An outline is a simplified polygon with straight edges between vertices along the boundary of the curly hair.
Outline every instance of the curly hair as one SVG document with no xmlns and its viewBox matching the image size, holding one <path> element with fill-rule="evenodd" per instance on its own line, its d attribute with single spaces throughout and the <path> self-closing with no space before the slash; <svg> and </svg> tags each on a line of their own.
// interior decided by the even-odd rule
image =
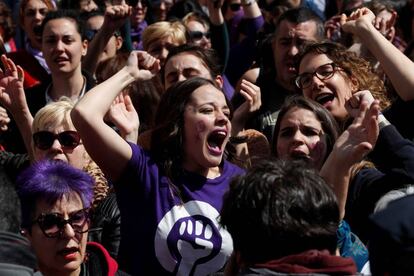
<svg viewBox="0 0 414 276">
<path fill-rule="evenodd" d="M 357 80 L 358 86 L 358 90 L 369 90 L 372 94 L 374 98 L 380 100 L 380 106 L 382 110 L 391 104 L 383 82 L 378 75 L 374 73 L 374 71 L 369 62 L 362 58 L 357 56 L 356 53 L 348 51 L 345 47 L 340 44 L 325 41 L 324 42 L 308 44 L 303 48 L 297 58 L 297 68 L 299 68 L 300 62 L 306 55 L 311 53 L 316 54 L 324 54 L 329 57 L 332 61 L 344 70 L 347 74 L 349 79 L 354 78 Z"/>
</svg>

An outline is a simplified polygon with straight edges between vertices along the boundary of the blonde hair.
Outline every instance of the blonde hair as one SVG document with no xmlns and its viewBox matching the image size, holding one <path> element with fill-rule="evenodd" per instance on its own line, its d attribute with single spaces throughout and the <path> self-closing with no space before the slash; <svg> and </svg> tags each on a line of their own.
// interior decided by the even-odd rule
<svg viewBox="0 0 414 276">
<path fill-rule="evenodd" d="M 182 18 L 183 25 L 184 24 L 187 28 L 187 24 L 188 26 L 189 22 L 194 21 L 198 22 L 201 24 L 208 30 L 210 29 L 210 25 L 208 21 L 198 12 L 190 12 Z"/>
<path fill-rule="evenodd" d="M 32 133 L 42 130 L 50 126 L 63 125 L 67 127 L 74 127 L 70 117 L 70 112 L 74 106 L 74 102 L 70 99 L 66 97 L 62 97 L 59 101 L 48 104 L 39 110 L 36 114 L 33 121 L 32 126 Z"/>
<path fill-rule="evenodd" d="M 43 130 L 51 126 L 59 126 L 63 125 L 65 127 L 75 129 L 71 120 L 70 113 L 74 106 L 74 102 L 68 97 L 61 97 L 59 101 L 48 104 L 39 110 L 35 116 L 32 125 L 32 133 Z M 83 170 L 92 176 L 95 180 L 94 191 L 94 196 L 92 206 L 95 207 L 107 196 L 109 189 L 108 183 L 103 173 L 95 162 L 90 158 L 89 154 L 85 151 L 82 157 L 87 161 L 83 169 Z M 34 151 L 34 145 L 32 141 L 32 151 Z"/>
<path fill-rule="evenodd" d="M 156 41 L 166 37 L 171 37 L 174 43 L 181 45 L 186 43 L 186 28 L 181 22 L 177 21 L 171 22 L 165 21 L 161 21 L 150 25 L 145 29 L 142 36 L 143 48 L 144 50 L 148 50 L 149 46 Z"/>
</svg>

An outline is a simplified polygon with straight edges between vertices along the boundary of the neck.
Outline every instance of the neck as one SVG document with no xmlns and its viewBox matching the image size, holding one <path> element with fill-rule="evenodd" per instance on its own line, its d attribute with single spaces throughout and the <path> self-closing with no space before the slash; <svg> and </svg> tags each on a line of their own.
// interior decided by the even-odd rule
<svg viewBox="0 0 414 276">
<path fill-rule="evenodd" d="M 54 101 L 59 100 L 60 97 L 65 96 L 72 99 L 77 99 L 79 96 L 84 85 L 85 80 L 81 73 L 80 68 L 79 71 L 71 75 L 67 74 L 64 75 L 60 74 L 56 76 L 52 74 L 52 85 L 49 91 L 49 95 Z"/>
<path fill-rule="evenodd" d="M 194 164 L 188 164 L 184 163 L 182 167 L 186 170 L 193 173 L 196 173 L 205 177 L 209 179 L 214 179 L 220 176 L 221 174 L 221 169 L 219 166 L 215 167 L 208 168 L 195 166 Z"/>
</svg>

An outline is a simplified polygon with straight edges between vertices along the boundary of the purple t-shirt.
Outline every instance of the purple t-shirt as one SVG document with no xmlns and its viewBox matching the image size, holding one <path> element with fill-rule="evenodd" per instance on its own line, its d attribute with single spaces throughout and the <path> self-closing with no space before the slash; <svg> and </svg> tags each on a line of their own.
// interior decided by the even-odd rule
<svg viewBox="0 0 414 276">
<path fill-rule="evenodd" d="M 121 269 L 134 275 L 204 275 L 220 270 L 225 264 L 233 249 L 232 240 L 229 233 L 219 225 L 217 220 L 222 206 L 222 199 L 232 177 L 244 173 L 242 169 L 228 162 L 224 162 L 221 175 L 214 179 L 209 179 L 197 174 L 186 172 L 174 183 L 180 189 L 180 198 L 170 187 L 168 178 L 163 175 L 149 153 L 137 145 L 131 144 L 133 154 L 121 179 L 115 185 L 118 203 L 121 213 L 121 241 L 118 259 Z"/>
</svg>

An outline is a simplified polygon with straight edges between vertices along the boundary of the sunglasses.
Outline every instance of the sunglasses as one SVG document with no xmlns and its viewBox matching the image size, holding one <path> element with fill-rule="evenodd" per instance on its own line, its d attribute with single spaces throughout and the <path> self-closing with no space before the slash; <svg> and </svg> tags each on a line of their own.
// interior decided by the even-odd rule
<svg viewBox="0 0 414 276">
<path fill-rule="evenodd" d="M 193 40 L 200 40 L 204 37 L 206 37 L 208 40 L 210 37 L 210 32 L 206 32 L 204 33 L 200 31 L 190 31 L 189 34 L 190 39 Z"/>
<path fill-rule="evenodd" d="M 97 33 L 100 30 L 98 29 L 86 29 L 84 35 L 85 33 L 85 37 L 88 41 L 92 41 L 94 37 Z M 113 35 L 116 37 L 119 37 L 121 34 L 119 30 L 116 30 Z"/>
<path fill-rule="evenodd" d="M 77 211 L 70 214 L 68 220 L 64 219 L 62 215 L 58 213 L 48 213 L 46 214 L 42 213 L 37 219 L 32 222 L 32 225 L 38 224 L 40 228 L 46 237 L 50 238 L 54 238 L 61 237 L 64 231 L 65 224 L 69 224 L 75 232 L 80 234 L 85 233 L 89 230 L 89 224 L 87 223 L 89 220 L 89 208 L 85 208 Z"/>
<path fill-rule="evenodd" d="M 233 11 L 239 11 L 241 6 L 241 4 L 237 3 L 231 3 L 230 5 L 230 9 Z"/>
<path fill-rule="evenodd" d="M 45 150 L 49 149 L 53 144 L 56 139 L 57 139 L 62 146 L 68 148 L 73 149 L 77 147 L 80 143 L 80 137 L 77 131 L 64 131 L 58 134 L 53 133 L 48 131 L 40 131 L 33 134 L 33 138 L 34 144 L 38 149 Z"/>
</svg>

